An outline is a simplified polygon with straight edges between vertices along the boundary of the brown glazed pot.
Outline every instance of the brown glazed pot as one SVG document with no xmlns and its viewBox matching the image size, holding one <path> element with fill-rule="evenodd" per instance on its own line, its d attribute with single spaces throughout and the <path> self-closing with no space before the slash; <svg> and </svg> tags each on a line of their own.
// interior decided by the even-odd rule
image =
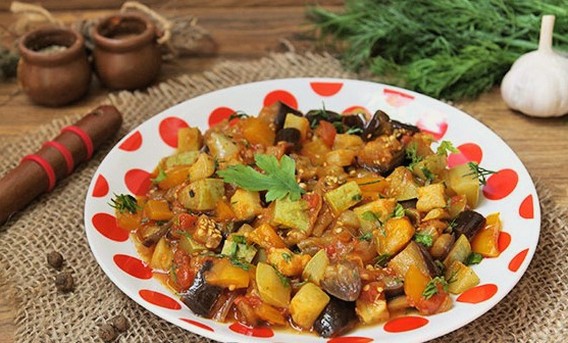
<svg viewBox="0 0 568 343">
<path fill-rule="evenodd" d="M 131 90 L 143 88 L 152 83 L 158 76 L 161 65 L 161 54 L 156 39 L 156 32 L 154 24 L 145 17 L 134 14 L 117 14 L 106 18 L 99 22 L 94 29 L 92 34 L 95 45 L 94 56 L 95 70 L 101 82 L 107 87 L 113 89 L 124 89 Z"/>
<path fill-rule="evenodd" d="M 77 100 L 86 94 L 89 88 L 91 79 L 91 70 L 84 47 L 84 38 L 74 30 L 56 27 L 50 28 L 41 28 L 30 32 L 20 39 L 19 46 L 20 58 L 17 70 L 18 81 L 24 93 L 35 103 L 48 106 L 61 106 Z M 65 49 L 49 52 L 41 51 L 52 46 L 66 47 Z"/>
</svg>

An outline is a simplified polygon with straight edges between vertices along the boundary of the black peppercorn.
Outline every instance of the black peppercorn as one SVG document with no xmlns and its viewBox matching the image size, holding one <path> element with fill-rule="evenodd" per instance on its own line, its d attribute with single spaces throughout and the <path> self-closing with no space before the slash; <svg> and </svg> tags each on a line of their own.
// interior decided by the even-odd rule
<svg viewBox="0 0 568 343">
<path fill-rule="evenodd" d="M 118 334 L 116 330 L 112 325 L 108 324 L 104 324 L 100 327 L 99 331 L 99 335 L 101 339 L 105 342 L 111 342 L 117 338 Z"/>
<path fill-rule="evenodd" d="M 118 332 L 124 332 L 128 329 L 130 325 L 128 320 L 127 320 L 125 316 L 121 315 L 118 315 L 111 319 L 111 324 L 115 327 Z"/>
<path fill-rule="evenodd" d="M 55 281 L 56 288 L 60 291 L 66 293 L 74 290 L 74 280 L 72 276 L 69 272 L 61 272 L 56 276 Z"/>
<path fill-rule="evenodd" d="M 63 257 L 60 253 L 55 251 L 52 251 L 47 254 L 47 261 L 49 265 L 55 269 L 60 270 L 62 266 L 64 261 Z"/>
</svg>

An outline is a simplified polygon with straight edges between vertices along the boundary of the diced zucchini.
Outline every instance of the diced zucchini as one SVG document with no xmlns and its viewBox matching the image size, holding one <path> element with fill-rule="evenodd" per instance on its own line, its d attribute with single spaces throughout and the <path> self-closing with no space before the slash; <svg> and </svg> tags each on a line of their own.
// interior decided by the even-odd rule
<svg viewBox="0 0 568 343">
<path fill-rule="evenodd" d="M 191 237 L 189 233 L 184 232 L 181 236 L 179 241 L 178 243 L 178 247 L 188 254 L 192 254 L 194 252 L 202 251 L 207 249 L 204 245 L 196 241 Z"/>
<path fill-rule="evenodd" d="M 214 179 L 206 178 L 189 184 L 189 185 L 181 189 L 178 194 L 178 199 L 183 205 L 185 207 L 191 210 L 200 211 L 212 210 L 215 209 L 217 202 L 224 194 L 224 182 L 219 179 Z"/>
<path fill-rule="evenodd" d="M 361 227 L 361 231 L 366 232 L 370 232 L 374 229 L 377 228 L 378 222 L 385 223 L 391 215 L 395 209 L 396 205 L 395 199 L 391 198 L 386 198 L 382 199 L 379 199 L 357 207 L 353 209 L 359 220 Z"/>
<path fill-rule="evenodd" d="M 192 165 L 197 159 L 199 155 L 199 152 L 195 151 L 185 151 L 173 155 L 166 158 L 165 162 L 166 168 L 167 169 L 171 168 L 178 165 Z"/>
<path fill-rule="evenodd" d="M 468 164 L 462 164 L 449 169 L 448 174 L 449 186 L 453 191 L 459 195 L 463 195 L 466 197 L 468 206 L 473 209 L 477 206 L 479 195 L 479 187 L 480 189 L 479 181 L 475 173 L 474 174 Z"/>
<path fill-rule="evenodd" d="M 236 158 L 239 151 L 238 146 L 234 142 L 224 135 L 220 133 L 216 132 L 211 132 L 208 137 L 206 134 L 206 140 L 205 142 L 211 154 L 218 159 L 228 161 Z"/>
<path fill-rule="evenodd" d="M 268 304 L 278 307 L 287 308 L 290 302 L 291 288 L 289 281 L 286 277 L 279 275 L 277 271 L 273 267 L 268 264 L 260 262 L 257 266 L 256 271 L 256 280 L 259 293 L 261 299 Z"/>
<path fill-rule="evenodd" d="M 448 282 L 448 291 L 453 294 L 459 294 L 479 284 L 480 280 L 474 270 L 470 267 L 463 264 L 462 262 L 455 260 L 445 272 L 445 278 Z"/>
<path fill-rule="evenodd" d="M 203 143 L 203 139 L 201 133 L 199 129 L 195 127 L 189 127 L 185 128 L 180 128 L 178 131 L 178 148 L 177 146 L 179 152 L 188 151 L 197 151 L 201 149 Z"/>
<path fill-rule="evenodd" d="M 395 169 L 386 179 L 389 184 L 386 190 L 387 195 L 390 197 L 394 197 L 398 201 L 402 201 L 417 198 L 418 194 L 418 190 L 419 186 L 415 180 L 411 171 L 407 168 L 403 166 L 395 168 Z"/>
<path fill-rule="evenodd" d="M 292 201 L 287 198 L 282 199 L 275 200 L 274 212 L 272 221 L 274 225 L 278 226 L 279 225 L 289 228 L 305 231 L 309 230 L 309 223 L 308 206 L 306 201 L 302 199 L 296 201 Z"/>
<path fill-rule="evenodd" d="M 418 200 L 416 206 L 417 210 L 421 212 L 427 212 L 435 208 L 444 208 L 446 205 L 445 190 L 445 186 L 441 183 L 437 183 L 418 188 Z"/>
<path fill-rule="evenodd" d="M 230 205 L 235 215 L 237 220 L 248 220 L 253 218 L 257 215 L 261 213 L 263 208 L 260 203 L 260 197 L 258 192 L 254 191 L 249 191 L 238 188 L 233 195 L 230 200 Z"/>
<path fill-rule="evenodd" d="M 321 288 L 312 283 L 309 282 L 302 286 L 292 299 L 290 303 L 290 313 L 292 318 L 296 324 L 305 329 L 310 329 L 317 318 L 331 299 Z"/>
<path fill-rule="evenodd" d="M 359 203 L 362 199 L 362 194 L 361 190 L 358 185 L 355 181 L 350 181 L 337 188 L 326 193 L 324 197 L 326 201 L 335 214 L 338 215 L 342 212 Z"/>
<path fill-rule="evenodd" d="M 325 250 L 321 249 L 316 253 L 306 265 L 302 274 L 303 280 L 312 282 L 317 285 L 319 285 L 324 276 L 326 268 L 329 264 L 329 259 Z"/>
<path fill-rule="evenodd" d="M 428 267 L 420 249 L 415 241 L 411 241 L 403 250 L 391 259 L 388 263 L 388 267 L 394 271 L 400 276 L 404 278 L 410 266 L 413 265 L 417 267 L 423 274 L 428 275 L 430 274 Z"/>
<path fill-rule="evenodd" d="M 190 167 L 189 172 L 189 178 L 191 182 L 194 182 L 206 178 L 210 177 L 215 171 L 215 164 L 213 159 L 208 154 L 204 153 L 200 153 L 197 159 L 194 164 Z"/>
<path fill-rule="evenodd" d="M 459 261 L 463 263 L 471 253 L 471 246 L 469 241 L 466 236 L 462 234 L 456 241 L 446 257 L 443 262 L 448 269 L 454 261 Z"/>
<path fill-rule="evenodd" d="M 230 239 L 225 240 L 221 253 L 223 255 L 231 257 L 235 257 L 239 259 L 243 260 L 249 263 L 253 260 L 258 250 L 254 246 L 244 243 L 240 243 L 233 241 L 234 237 L 239 235 L 233 235 L 228 238 Z M 244 242 L 244 236 L 241 236 Z"/>
<path fill-rule="evenodd" d="M 284 128 L 294 128 L 300 131 L 301 136 L 302 140 L 305 139 L 310 127 L 309 121 L 304 117 L 302 117 L 289 113 L 286 116 L 284 124 Z"/>
<path fill-rule="evenodd" d="M 374 324 L 383 322 L 389 319 L 390 316 L 388 307 L 387 306 L 387 302 L 383 295 L 379 298 L 378 298 L 371 302 L 359 299 L 356 302 L 356 312 L 361 321 L 366 324 Z"/>
<path fill-rule="evenodd" d="M 172 264 L 173 258 L 173 253 L 166 239 L 163 236 L 158 242 L 154 250 L 150 263 L 150 267 L 153 269 L 165 271 L 169 271 Z"/>
</svg>

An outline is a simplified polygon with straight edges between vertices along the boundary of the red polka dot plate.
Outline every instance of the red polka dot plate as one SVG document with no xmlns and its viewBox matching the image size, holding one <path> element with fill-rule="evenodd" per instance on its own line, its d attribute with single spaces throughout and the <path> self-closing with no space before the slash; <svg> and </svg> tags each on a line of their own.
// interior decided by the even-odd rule
<svg viewBox="0 0 568 343">
<path fill-rule="evenodd" d="M 264 81 L 223 89 L 191 99 L 172 107 L 153 117 L 129 133 L 111 150 L 94 175 L 88 191 L 85 208 L 85 223 L 87 237 L 94 256 L 111 281 L 132 299 L 151 312 L 167 321 L 200 335 L 221 341 L 242 342 L 416 342 L 429 340 L 457 329 L 478 318 L 498 303 L 517 283 L 526 269 L 535 251 L 540 231 L 540 211 L 537 193 L 529 174 L 515 153 L 492 131 L 465 113 L 444 103 L 414 92 L 381 84 L 354 80 L 301 78 Z M 454 297 L 454 307 L 448 312 L 426 317 L 415 315 L 395 318 L 380 325 L 358 328 L 344 337 L 326 339 L 310 334 L 300 334 L 264 327 L 252 329 L 236 323 L 219 323 L 196 316 L 168 289 L 152 276 L 152 270 L 140 259 L 126 233 L 116 225 L 113 209 L 108 205 L 114 193 L 143 194 L 150 185 L 149 174 L 162 157 L 170 154 L 176 149 L 178 128 L 196 126 L 204 130 L 238 110 L 248 113 L 258 113 L 260 108 L 279 100 L 302 111 L 322 107 L 339 112 L 347 112 L 355 108 L 368 114 L 380 108 L 395 119 L 414 124 L 439 139 L 452 141 L 461 152 L 450 155 L 449 162 L 451 166 L 473 161 L 481 163 L 484 168 L 498 171 L 489 177 L 480 195 L 481 200 L 477 211 L 485 215 L 499 211 L 504 226 L 499 246 L 502 251 L 498 258 L 486 259 L 474 267 L 481 281 L 478 286 Z"/>
</svg>

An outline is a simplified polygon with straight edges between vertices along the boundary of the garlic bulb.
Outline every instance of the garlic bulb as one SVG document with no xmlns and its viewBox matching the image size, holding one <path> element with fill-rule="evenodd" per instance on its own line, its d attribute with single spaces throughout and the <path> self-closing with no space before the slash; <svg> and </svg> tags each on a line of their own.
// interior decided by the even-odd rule
<svg viewBox="0 0 568 343">
<path fill-rule="evenodd" d="M 517 59 L 503 79 L 501 86 L 501 94 L 503 99 L 510 108 L 531 116 L 540 117 L 557 117 L 568 113 L 568 59 L 557 53 L 552 49 L 552 36 L 555 17 L 551 15 L 545 15 L 542 19 L 538 50 L 530 52 Z"/>
</svg>

